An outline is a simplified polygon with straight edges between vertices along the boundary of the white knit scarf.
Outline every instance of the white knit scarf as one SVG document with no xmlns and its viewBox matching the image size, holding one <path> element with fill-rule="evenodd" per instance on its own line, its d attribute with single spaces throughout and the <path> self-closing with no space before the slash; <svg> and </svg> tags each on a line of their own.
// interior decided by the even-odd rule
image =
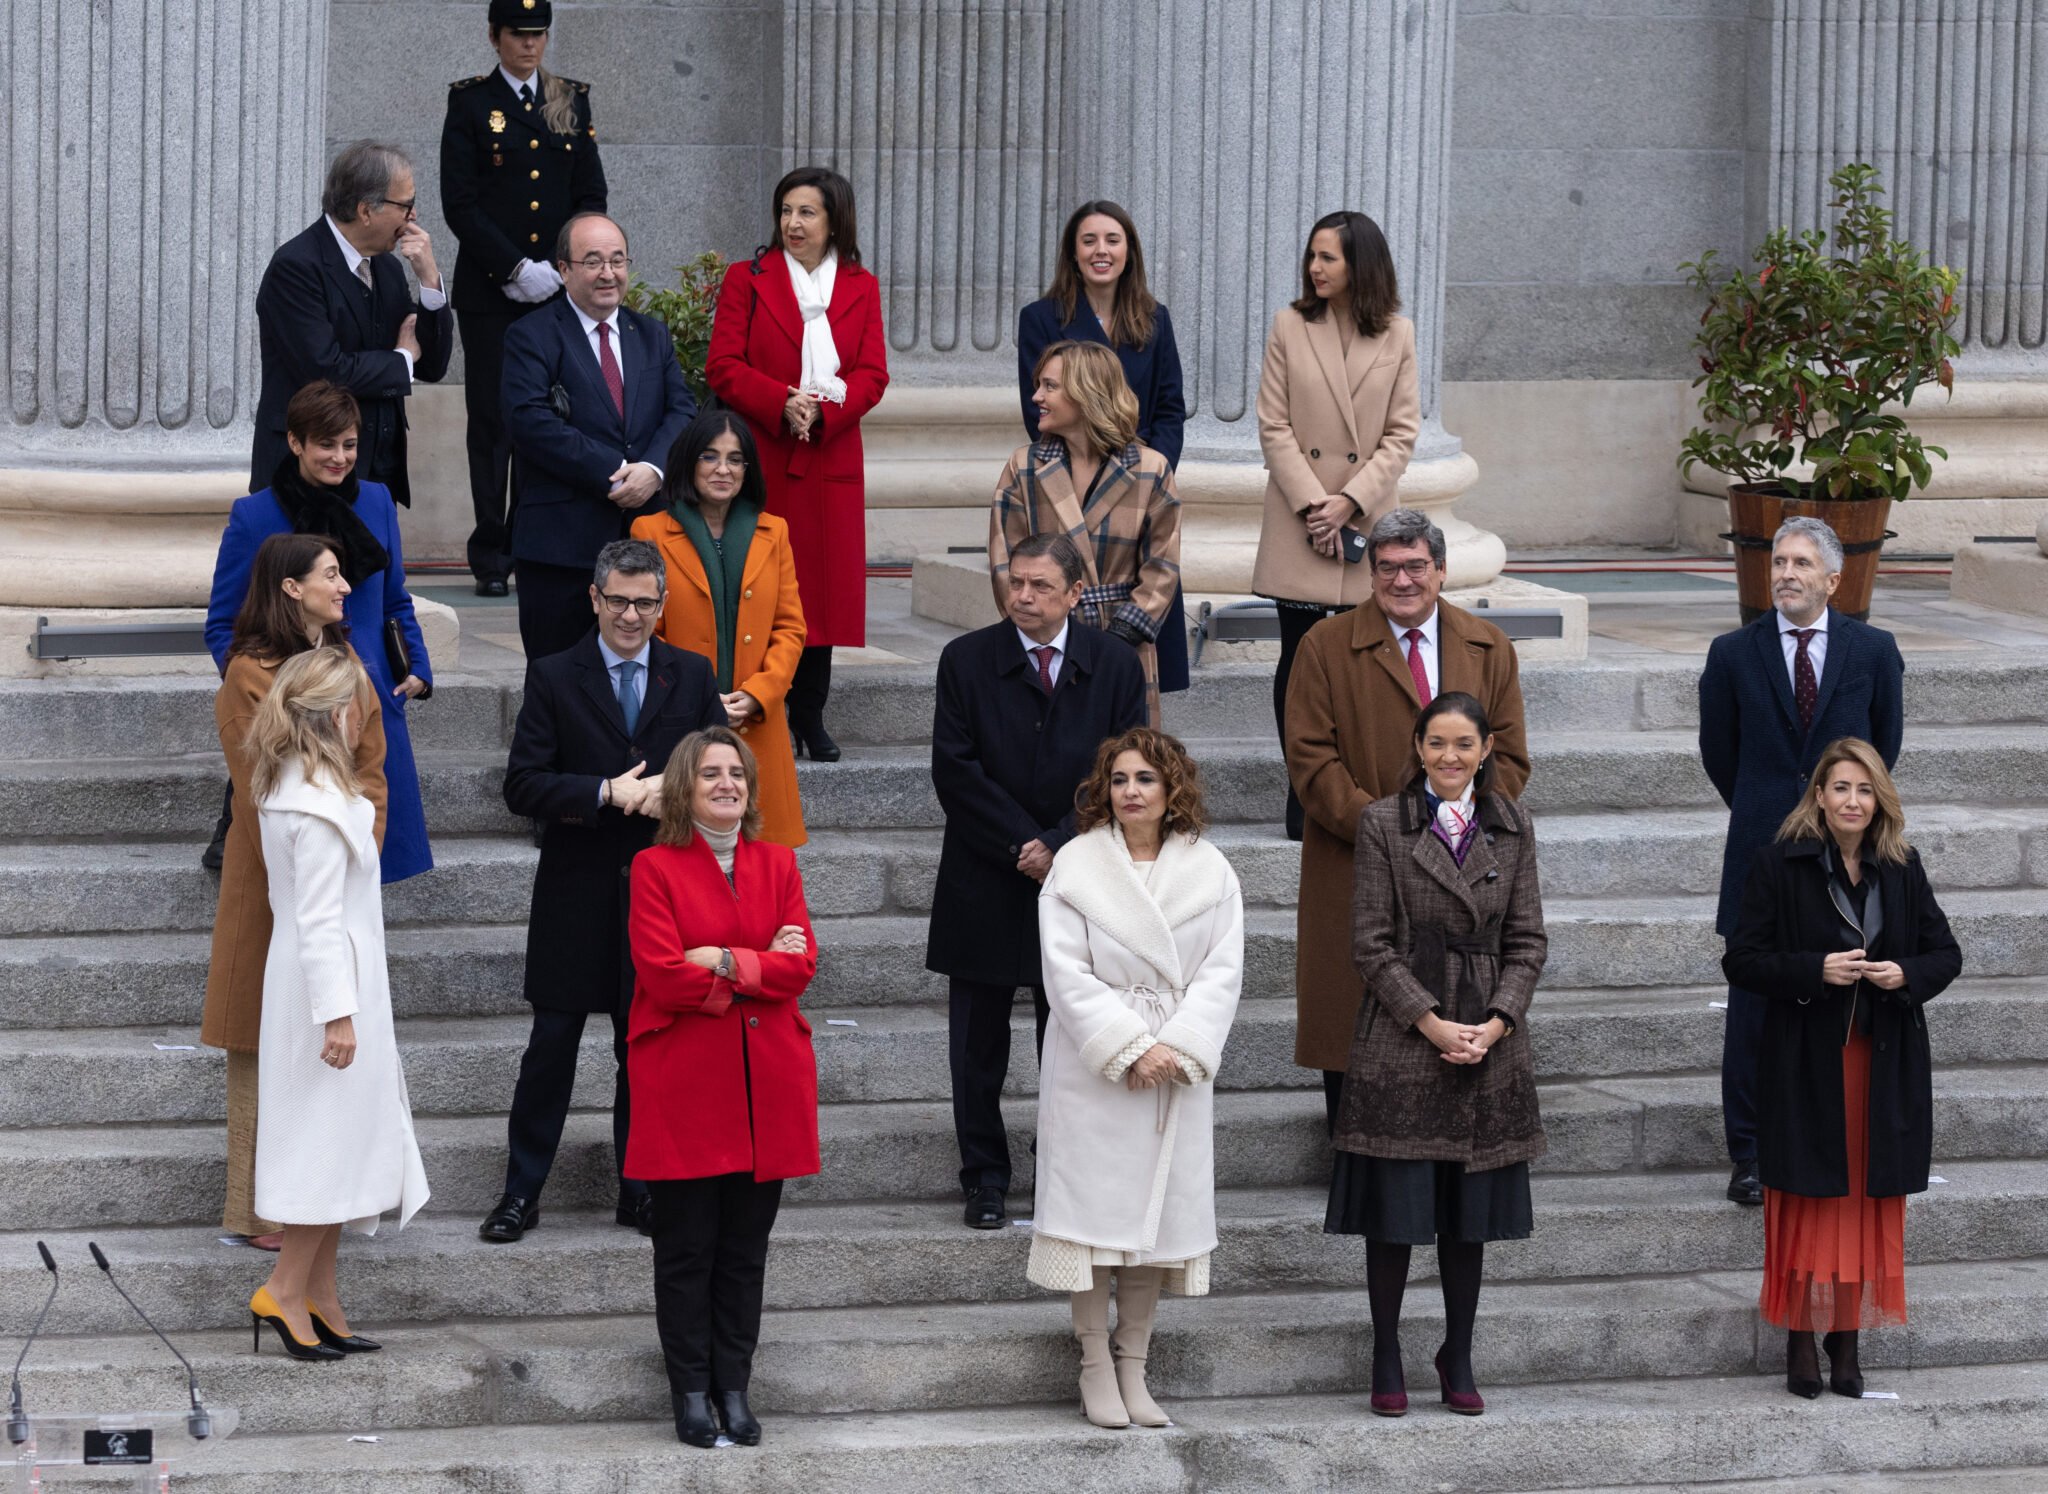
<svg viewBox="0 0 2048 1494">
<path fill-rule="evenodd" d="M 837 376 L 840 362 L 827 315 L 836 280 L 837 252 L 828 252 L 815 272 L 807 272 L 796 258 L 785 250 L 784 255 L 795 297 L 804 326 L 801 348 L 800 389 L 821 399 L 843 405 L 847 393 L 844 381 Z"/>
</svg>

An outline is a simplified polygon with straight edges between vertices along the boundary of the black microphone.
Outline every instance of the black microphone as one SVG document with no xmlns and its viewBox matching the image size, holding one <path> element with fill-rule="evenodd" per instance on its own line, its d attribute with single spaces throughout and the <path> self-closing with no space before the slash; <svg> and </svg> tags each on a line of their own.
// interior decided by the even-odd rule
<svg viewBox="0 0 2048 1494">
<path fill-rule="evenodd" d="M 37 1241 L 37 1249 L 47 1270 L 51 1273 L 53 1280 L 49 1294 L 13 1366 L 6 1431 L 9 1442 L 17 1446 L 27 1441 L 30 1429 L 24 1406 L 19 1376 L 20 1369 L 45 1320 L 59 1288 L 60 1278 L 53 1256 L 45 1243 Z"/>
<path fill-rule="evenodd" d="M 116 1291 L 150 1330 L 176 1357 L 187 1373 L 191 1409 L 186 1418 L 189 1435 L 196 1441 L 209 1438 L 212 1431 L 211 1418 L 203 1404 L 192 1367 L 184 1354 L 156 1327 L 143 1310 L 112 1275 L 108 1260 L 95 1242 L 88 1242 L 88 1249 L 95 1263 Z"/>
</svg>

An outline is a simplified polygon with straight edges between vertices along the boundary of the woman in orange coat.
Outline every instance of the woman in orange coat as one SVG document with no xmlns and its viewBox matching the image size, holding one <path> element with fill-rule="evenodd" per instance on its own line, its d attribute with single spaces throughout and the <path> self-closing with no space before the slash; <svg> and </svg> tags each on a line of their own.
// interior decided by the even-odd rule
<svg viewBox="0 0 2048 1494">
<path fill-rule="evenodd" d="M 763 478 L 754 440 L 743 420 L 724 410 L 700 411 L 669 453 L 665 494 L 668 510 L 636 520 L 630 533 L 657 546 L 666 561 L 666 596 L 658 635 L 671 646 L 697 653 L 712 662 L 731 728 L 747 742 L 758 761 L 761 838 L 794 848 L 806 843 L 792 741 L 784 705 L 805 646 L 806 627 L 787 524 L 763 510 Z"/>
</svg>

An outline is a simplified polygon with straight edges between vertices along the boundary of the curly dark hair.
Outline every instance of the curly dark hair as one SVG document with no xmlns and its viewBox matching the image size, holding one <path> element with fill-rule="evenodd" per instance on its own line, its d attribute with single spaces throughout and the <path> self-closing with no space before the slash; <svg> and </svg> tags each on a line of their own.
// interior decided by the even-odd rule
<svg viewBox="0 0 2048 1494">
<path fill-rule="evenodd" d="M 1167 794 L 1161 833 L 1181 833 L 1194 840 L 1208 827 L 1200 769 L 1177 738 L 1147 726 L 1136 726 L 1100 744 L 1091 772 L 1076 791 L 1076 831 L 1081 834 L 1112 821 L 1114 813 L 1110 801 L 1112 767 L 1123 752 L 1136 752 L 1161 775 Z"/>
</svg>

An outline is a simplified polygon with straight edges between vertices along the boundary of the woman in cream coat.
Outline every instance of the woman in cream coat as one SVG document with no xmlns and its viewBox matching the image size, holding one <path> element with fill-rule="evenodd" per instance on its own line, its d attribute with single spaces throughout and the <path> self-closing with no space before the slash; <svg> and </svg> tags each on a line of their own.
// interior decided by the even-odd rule
<svg viewBox="0 0 2048 1494">
<path fill-rule="evenodd" d="M 1041 1056 L 1034 1236 L 1026 1275 L 1037 1285 L 1071 1293 L 1074 1330 L 1080 1345 L 1082 1411 L 1098 1427 L 1170 1424 L 1145 1387 L 1145 1368 L 1156 1303 L 1163 1286 L 1188 1296 L 1207 1293 L 1210 1255 L 1217 1243 L 1212 1145 L 1213 1083 L 1238 1003 L 1243 965 L 1243 913 L 1240 886 L 1224 855 L 1199 836 L 1206 825 L 1198 771 L 1176 738 L 1139 726 L 1104 744 L 1078 799 L 1077 834 L 1057 855 L 1040 893 L 1039 915 L 1046 997 L 1052 1013 Z M 1108 1306 L 1111 1274 L 1117 1278 L 1118 1321 L 1113 1341 L 1109 1333 Z"/>
<path fill-rule="evenodd" d="M 1274 715 L 1283 746 L 1287 738 L 1284 708 L 1292 662 L 1301 639 L 1316 622 L 1371 598 L 1370 566 L 1363 556 L 1362 537 L 1392 507 L 1420 428 L 1419 387 L 1413 324 L 1400 315 L 1396 273 L 1384 235 L 1363 213 L 1337 212 L 1316 221 L 1304 255 L 1302 297 L 1276 313 L 1265 351 L 1256 408 L 1263 456 L 1269 473 L 1252 590 L 1278 602 L 1281 646 L 1274 687 Z M 1290 787 L 1286 805 L 1287 834 L 1298 841 L 1302 834 L 1302 810 Z M 1347 550 L 1347 530 L 1362 539 Z"/>
<path fill-rule="evenodd" d="M 346 649 L 326 646 L 298 654 L 281 665 L 248 733 L 251 776 L 274 922 L 264 976 L 255 1175 L 256 1211 L 283 1226 L 284 1242 L 270 1277 L 249 1301 L 258 1345 L 266 1322 L 295 1359 L 328 1359 L 380 1346 L 351 1332 L 338 1298 L 334 1259 L 341 1229 L 373 1234 L 383 1212 L 396 1209 L 402 1226 L 429 1196 L 394 1034 L 381 910 L 380 859 L 373 831 L 375 811 L 358 787 L 349 751 L 364 727 L 358 702 L 362 667 Z"/>
</svg>

